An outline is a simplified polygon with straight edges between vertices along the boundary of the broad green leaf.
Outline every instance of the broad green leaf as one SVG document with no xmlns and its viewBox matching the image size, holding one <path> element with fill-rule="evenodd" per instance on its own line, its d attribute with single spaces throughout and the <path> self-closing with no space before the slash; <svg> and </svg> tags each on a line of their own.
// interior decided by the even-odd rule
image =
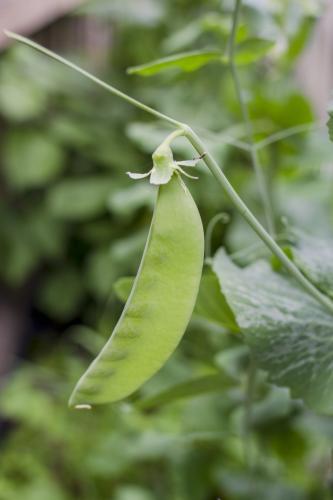
<svg viewBox="0 0 333 500">
<path fill-rule="evenodd" d="M 235 317 L 233 313 L 221 292 L 218 280 L 215 274 L 210 269 L 202 275 L 197 301 L 195 308 L 195 314 L 204 318 L 211 322 L 215 323 L 232 331 L 239 331 L 239 328 L 235 320 Z"/>
<path fill-rule="evenodd" d="M 47 202 L 50 210 L 53 215 L 66 219 L 77 220 L 82 220 L 99 215 L 107 210 L 107 200 L 112 190 L 112 182 L 110 177 L 98 176 L 92 176 L 90 177 L 68 178 L 53 187 L 49 192 Z"/>
<path fill-rule="evenodd" d="M 333 343 L 333 317 L 316 301 L 287 277 L 274 273 L 266 262 L 259 261 L 243 269 L 239 268 L 232 263 L 223 250 L 219 250 L 214 259 L 213 268 L 218 277 L 222 291 L 235 315 L 237 322 L 244 334 L 244 340 L 250 346 L 259 365 L 268 372 L 271 381 L 280 386 L 289 387 L 294 398 L 302 398 L 310 408 L 322 413 L 333 414 Z"/>
<path fill-rule="evenodd" d="M 30 130 L 17 130 L 9 133 L 6 138 L 3 151 L 3 162 L 4 172 L 9 183 L 14 187 L 18 189 L 22 189 L 35 188 L 43 186 L 55 178 L 62 171 L 65 166 L 65 160 L 63 150 L 48 136 L 42 132 Z"/>
<path fill-rule="evenodd" d="M 222 52 L 215 50 L 201 50 L 199 51 L 184 52 L 163 58 L 138 66 L 128 68 L 127 72 L 130 74 L 138 74 L 142 76 L 151 76 L 166 70 L 176 69 L 188 72 L 197 70 L 210 62 L 219 60 L 222 56 Z"/>
<path fill-rule="evenodd" d="M 238 65 L 243 65 L 252 63 L 264 57 L 272 48 L 276 43 L 270 40 L 259 38 L 249 38 L 236 46 L 235 53 L 235 63 Z"/>
<path fill-rule="evenodd" d="M 183 398 L 193 397 L 212 392 L 217 392 L 222 391 L 231 386 L 232 382 L 229 378 L 220 374 L 212 374 L 189 380 L 175 385 L 156 394 L 141 400 L 135 405 L 141 409 L 149 409 L 167 404 Z"/>
<path fill-rule="evenodd" d="M 333 240 L 315 238 L 303 234 L 299 239 L 298 244 L 293 249 L 293 258 L 298 266 L 308 277 L 312 281 L 325 293 L 333 298 Z"/>
</svg>

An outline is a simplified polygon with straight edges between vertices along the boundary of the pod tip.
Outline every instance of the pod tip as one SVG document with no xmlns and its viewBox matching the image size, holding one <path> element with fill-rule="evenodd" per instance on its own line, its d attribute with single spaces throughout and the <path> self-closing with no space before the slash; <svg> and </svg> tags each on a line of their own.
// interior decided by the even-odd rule
<svg viewBox="0 0 333 500">
<path fill-rule="evenodd" d="M 80 410 L 91 410 L 92 408 L 93 407 L 89 404 L 78 404 L 74 406 L 75 409 Z"/>
</svg>

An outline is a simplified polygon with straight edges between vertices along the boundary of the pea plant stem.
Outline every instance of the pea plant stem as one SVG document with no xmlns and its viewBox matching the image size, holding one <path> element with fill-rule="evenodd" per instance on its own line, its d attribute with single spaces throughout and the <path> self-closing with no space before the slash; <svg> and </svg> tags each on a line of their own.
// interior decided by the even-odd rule
<svg viewBox="0 0 333 500">
<path fill-rule="evenodd" d="M 282 130 L 275 133 L 256 143 L 254 146 L 257 151 L 284 139 L 286 139 L 292 136 L 308 132 L 315 131 L 319 130 L 325 126 L 317 122 L 310 122 L 312 123 L 307 123 L 288 128 L 289 129 Z"/>
<path fill-rule="evenodd" d="M 278 259 L 281 263 L 297 281 L 303 288 L 332 313 L 333 313 L 333 304 L 330 299 L 323 294 L 307 279 L 297 267 L 286 255 L 271 236 L 267 232 L 257 219 L 252 213 L 234 189 L 224 174 L 215 160 L 210 153 L 206 151 L 204 146 L 200 139 L 190 127 L 186 127 L 185 134 L 188 139 L 198 154 L 203 156 L 203 160 L 223 190 L 230 200 L 260 238 Z"/>
<path fill-rule="evenodd" d="M 7 36 L 16 40 L 39 51 L 78 72 L 101 87 L 126 101 L 132 105 L 174 126 L 178 129 L 174 135 L 184 135 L 189 141 L 205 163 L 226 195 L 263 242 L 279 260 L 281 263 L 304 289 L 333 314 L 333 304 L 330 299 L 321 293 L 302 273 L 297 267 L 285 254 L 252 213 L 234 189 L 211 154 L 206 149 L 198 135 L 194 132 L 190 126 L 174 119 L 150 107 L 131 97 L 103 81 L 71 62 L 38 44 L 22 36 L 11 32 L 5 31 Z"/>
<path fill-rule="evenodd" d="M 275 235 L 275 230 L 274 215 L 266 180 L 260 160 L 258 150 L 255 146 L 253 130 L 249 114 L 249 111 L 240 84 L 238 74 L 235 62 L 235 42 L 238 23 L 242 0 L 236 0 L 235 7 L 233 12 L 232 25 L 228 46 L 228 55 L 229 65 L 238 101 L 239 102 L 243 119 L 246 129 L 246 134 L 250 144 L 249 152 L 254 171 L 257 179 L 258 187 L 262 201 L 268 230 L 271 235 Z"/>
<path fill-rule="evenodd" d="M 216 226 L 218 222 L 220 222 L 225 223 L 229 221 L 229 216 L 226 212 L 223 212 L 216 214 L 209 222 L 207 226 L 205 237 L 205 255 L 206 261 L 210 261 L 212 254 L 211 248 L 213 233 Z"/>
<path fill-rule="evenodd" d="M 59 55 L 27 38 L 7 30 L 4 30 L 5 35 L 31 47 L 70 68 L 81 74 L 98 85 L 132 105 L 174 126 L 180 127 L 180 122 L 150 107 L 130 96 L 124 93 L 115 87 L 112 86 L 80 67 Z"/>
</svg>

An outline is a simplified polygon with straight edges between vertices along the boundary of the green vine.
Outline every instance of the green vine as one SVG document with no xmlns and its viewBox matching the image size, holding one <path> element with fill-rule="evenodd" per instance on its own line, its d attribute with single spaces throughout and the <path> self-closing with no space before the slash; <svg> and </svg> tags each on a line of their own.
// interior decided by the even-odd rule
<svg viewBox="0 0 333 500">
<path fill-rule="evenodd" d="M 332 301 L 315 287 L 286 255 L 249 209 L 232 186 L 227 178 L 212 155 L 208 152 L 200 138 L 191 127 L 187 124 L 172 118 L 142 103 L 103 81 L 80 67 L 60 56 L 38 44 L 20 35 L 5 30 L 5 34 L 9 37 L 27 45 L 73 69 L 103 88 L 134 106 L 172 125 L 181 130 L 183 135 L 187 138 L 208 168 L 225 194 L 263 242 L 279 260 L 284 267 L 305 290 L 323 306 L 333 314 L 333 305 Z"/>
</svg>

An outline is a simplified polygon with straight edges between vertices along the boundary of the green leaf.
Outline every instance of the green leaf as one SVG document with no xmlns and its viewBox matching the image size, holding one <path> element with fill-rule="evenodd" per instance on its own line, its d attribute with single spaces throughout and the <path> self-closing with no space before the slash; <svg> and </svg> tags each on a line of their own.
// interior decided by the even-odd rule
<svg viewBox="0 0 333 500">
<path fill-rule="evenodd" d="M 44 280 L 40 285 L 38 292 L 37 302 L 40 309 L 51 317 L 60 320 L 66 321 L 73 318 L 77 312 L 82 302 L 84 294 L 80 275 L 75 269 L 67 267 L 53 271 L 45 276 Z"/>
<path fill-rule="evenodd" d="M 250 346 L 259 365 L 268 372 L 271 381 L 277 385 L 289 387 L 294 398 L 302 398 L 309 407 L 319 412 L 333 414 L 333 348 L 332 344 L 333 326 L 333 318 L 322 306 L 287 277 L 274 273 L 266 261 L 259 261 L 241 270 L 232 263 L 223 250 L 219 250 L 214 259 L 213 268 L 219 279 L 220 285 L 243 333 L 245 342 Z"/>
<path fill-rule="evenodd" d="M 47 97 L 45 93 L 41 87 L 36 85 L 30 79 L 24 78 L 18 74 L 2 71 L 0 77 L 0 110 L 3 115 L 10 120 L 17 121 L 22 121 L 32 119 L 38 116 L 45 110 Z"/>
<path fill-rule="evenodd" d="M 218 280 L 215 274 L 209 269 L 203 274 L 200 285 L 197 301 L 194 312 L 197 315 L 209 321 L 224 327 L 232 331 L 239 331 L 239 328 L 237 324 L 233 313 L 221 292 Z"/>
<path fill-rule="evenodd" d="M 101 248 L 97 248 L 88 256 L 85 267 L 85 280 L 87 288 L 96 296 L 105 300 L 110 294 L 112 284 L 116 278 L 118 269 L 112 258 L 109 245 Z"/>
<path fill-rule="evenodd" d="M 127 72 L 130 74 L 138 74 L 142 76 L 151 76 L 170 69 L 176 69 L 188 72 L 197 70 L 210 62 L 221 59 L 222 53 L 216 50 L 201 50 L 199 51 L 194 51 L 181 53 L 166 57 L 138 66 L 128 68 Z"/>
<path fill-rule="evenodd" d="M 311 281 L 312 281 L 326 294 L 333 298 L 333 241 L 328 239 L 313 238 L 313 237 L 302 234 L 292 252 L 294 261 L 297 265 Z"/>
<path fill-rule="evenodd" d="M 118 215 L 125 216 L 129 216 L 135 214 L 136 211 L 143 206 L 153 207 L 156 194 L 155 190 L 148 183 L 144 182 L 142 183 L 132 183 L 127 187 L 123 189 L 119 189 L 111 194 L 108 199 L 108 206 L 110 210 Z"/>
<path fill-rule="evenodd" d="M 134 281 L 135 277 L 124 277 L 120 278 L 114 283 L 113 288 L 118 299 L 125 303 L 126 302 L 132 288 Z"/>
<path fill-rule="evenodd" d="M 49 209 L 53 215 L 66 219 L 77 220 L 82 220 L 96 216 L 106 211 L 107 207 L 107 200 L 112 190 L 112 186 L 110 177 L 98 176 L 90 176 L 77 178 L 67 179 L 54 186 L 49 192 L 47 201 Z"/>
<path fill-rule="evenodd" d="M 177 384 L 158 393 L 137 402 L 136 406 L 141 409 L 150 409 L 174 402 L 174 401 L 185 398 L 198 396 L 206 393 L 222 391 L 231 386 L 232 382 L 229 378 L 220 374 L 212 374 L 193 379 Z"/>
<path fill-rule="evenodd" d="M 235 53 L 235 63 L 238 65 L 244 65 L 252 63 L 264 57 L 272 48 L 275 44 L 275 42 L 271 40 L 260 38 L 249 38 L 236 46 Z"/>
<path fill-rule="evenodd" d="M 288 389 L 272 386 L 266 397 L 260 401 L 254 403 L 251 416 L 251 422 L 253 426 L 267 425 L 267 423 L 276 420 L 285 418 L 289 413 L 293 407 L 294 402 L 290 398 Z"/>
<path fill-rule="evenodd" d="M 9 133 L 6 138 L 4 145 L 3 156 L 3 164 L 6 177 L 9 183 L 14 187 L 18 189 L 24 189 L 42 187 L 56 177 L 62 171 L 65 166 L 65 159 L 63 151 L 53 140 L 42 132 L 25 130 L 17 130 Z"/>
<path fill-rule="evenodd" d="M 127 72 L 130 74 L 138 74 L 142 76 L 151 76 L 170 69 L 176 69 L 188 72 L 197 70 L 209 63 L 213 61 L 218 61 L 227 64 L 228 60 L 219 50 L 201 50 L 199 51 L 190 51 L 177 54 L 163 58 L 138 66 L 128 68 Z M 235 63 L 239 65 L 249 64 L 265 56 L 274 45 L 274 41 L 258 38 L 252 38 L 246 40 L 238 45 L 235 52 Z"/>
<path fill-rule="evenodd" d="M 333 142 L 333 103 L 331 103 L 330 108 L 328 111 L 329 117 L 328 121 L 327 122 L 328 131 L 330 140 Z"/>
</svg>

